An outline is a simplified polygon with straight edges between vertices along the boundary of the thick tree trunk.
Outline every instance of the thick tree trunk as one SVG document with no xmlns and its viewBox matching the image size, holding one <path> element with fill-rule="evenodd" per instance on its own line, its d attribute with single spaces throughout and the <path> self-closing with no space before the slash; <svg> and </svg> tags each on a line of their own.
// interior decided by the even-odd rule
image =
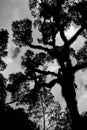
<svg viewBox="0 0 87 130">
<path fill-rule="evenodd" d="M 86 130 L 87 128 L 87 117 L 81 117 L 79 114 L 77 106 L 76 95 L 74 87 L 74 77 L 73 73 L 69 70 L 68 70 L 64 72 L 63 79 L 61 80 L 63 80 L 61 84 L 62 86 L 62 92 L 64 97 L 67 104 L 67 106 L 69 109 L 72 120 L 72 130 L 79 130 L 77 129 L 82 130 Z"/>
<path fill-rule="evenodd" d="M 77 127 L 78 129 L 78 124 L 80 117 L 77 107 L 76 95 L 74 87 L 74 76 L 72 72 L 69 68 L 68 66 L 64 71 L 63 73 L 62 80 L 61 79 L 62 83 L 61 81 L 62 93 L 63 95 L 67 104 L 67 106 L 70 112 L 72 120 L 72 129 L 75 130 Z"/>
</svg>

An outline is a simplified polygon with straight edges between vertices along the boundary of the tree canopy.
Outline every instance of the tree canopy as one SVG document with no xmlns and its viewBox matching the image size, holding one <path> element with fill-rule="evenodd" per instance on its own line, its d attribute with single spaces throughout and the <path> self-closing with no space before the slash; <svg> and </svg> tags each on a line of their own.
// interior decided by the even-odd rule
<svg viewBox="0 0 87 130">
<path fill-rule="evenodd" d="M 27 104 L 32 109 L 36 104 L 38 100 L 39 99 L 38 94 L 41 88 L 47 89 L 51 90 L 54 85 L 60 85 L 62 90 L 62 94 L 65 99 L 67 106 L 69 110 L 72 121 L 72 127 L 71 125 L 72 130 L 78 129 L 78 128 L 82 129 L 86 127 L 86 121 L 87 119 L 82 116 L 80 116 L 78 111 L 77 104 L 75 88 L 77 87 L 75 83 L 75 73 L 79 70 L 83 69 L 87 67 L 87 56 L 86 51 L 87 45 L 87 41 L 85 42 L 83 47 L 76 53 L 76 52 L 73 47 L 72 48 L 73 43 L 77 42 L 79 36 L 83 36 L 83 37 L 87 38 L 87 18 L 86 14 L 87 10 L 87 1 L 85 0 L 29 0 L 29 8 L 33 17 L 34 17 L 34 21 L 31 21 L 31 20 L 27 18 L 17 21 L 12 22 L 13 40 L 14 44 L 22 48 L 26 46 L 28 48 L 24 55 L 24 56 L 21 57 L 21 66 L 24 70 L 24 73 L 20 72 L 19 72 L 15 74 L 10 74 L 9 77 L 9 84 L 8 82 L 7 87 L 5 90 L 10 92 L 11 94 L 11 103 L 18 102 L 18 104 Z M 7 52 L 6 51 L 7 44 L 8 34 L 6 30 L 1 30 L 0 33 L 0 41 L 1 47 L 0 56 L 6 56 Z M 74 28 L 78 28 L 78 29 L 72 37 L 69 40 L 65 34 L 66 31 L 70 28 L 72 23 L 73 23 Z M 46 65 L 49 65 L 50 62 L 54 62 L 55 59 L 56 61 L 59 66 L 56 71 L 48 70 Z M 37 38 L 37 40 L 35 43 L 34 40 L 33 34 L 36 28 L 39 32 L 41 34 L 41 38 Z M 59 41 L 56 40 L 56 37 L 58 33 L 59 33 L 63 43 L 60 47 L 59 45 Z M 1 67 L 0 67 L 2 70 L 6 66 L 0 57 L 1 62 L 0 63 Z M 73 65 L 70 57 L 74 57 L 76 59 L 77 63 Z"/>
</svg>

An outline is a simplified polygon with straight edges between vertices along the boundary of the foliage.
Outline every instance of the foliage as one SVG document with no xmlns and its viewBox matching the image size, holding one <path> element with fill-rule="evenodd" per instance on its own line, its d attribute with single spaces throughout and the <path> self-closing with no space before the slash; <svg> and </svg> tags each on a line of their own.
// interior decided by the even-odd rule
<svg viewBox="0 0 87 130">
<path fill-rule="evenodd" d="M 38 129 L 35 123 L 34 123 L 30 120 L 28 120 L 28 115 L 23 112 L 25 111 L 21 108 L 20 108 L 16 110 L 15 110 L 9 106 L 8 105 L 5 109 L 4 115 L 3 113 L 2 116 L 0 112 L 1 124 L 2 128 L 5 129 L 6 127 L 10 130 L 14 128 L 15 129 L 20 129 L 21 128 L 26 130 L 30 129 L 31 130 L 39 130 L 39 126 Z"/>
<path fill-rule="evenodd" d="M 32 25 L 30 20 L 28 19 L 23 19 L 25 20 L 16 21 L 12 23 L 12 31 L 14 32 L 13 35 L 13 40 L 16 45 L 20 44 L 21 47 L 22 42 L 25 46 L 31 43 L 32 42 L 31 33 L 32 32 L 31 29 Z"/>
<path fill-rule="evenodd" d="M 38 95 L 42 87 L 43 88 L 47 88 L 51 90 L 52 87 L 56 84 L 60 84 L 60 85 L 62 89 L 62 94 L 65 99 L 66 102 L 71 115 L 72 123 L 72 129 L 78 129 L 79 124 L 81 124 L 81 122 L 82 118 L 80 116 L 78 112 L 76 99 L 74 75 L 75 75 L 76 71 L 87 67 L 87 60 L 86 47 L 86 43 L 85 41 L 85 46 L 76 54 L 75 50 L 73 49 L 72 44 L 77 40 L 79 35 L 83 35 L 86 39 L 87 31 L 87 18 L 86 14 L 87 10 L 87 1 L 85 0 L 29 0 L 29 6 L 31 13 L 34 17 L 35 19 L 33 23 L 27 18 L 23 20 L 18 21 L 14 21 L 12 24 L 13 38 L 13 42 L 20 47 L 26 46 L 29 48 L 21 59 L 21 65 L 24 70 L 24 74 L 20 72 L 15 74 L 11 74 L 9 77 L 9 83 L 7 86 L 7 91 L 11 92 L 12 96 L 11 98 L 12 102 L 17 102 L 20 104 L 29 104 L 31 109 L 35 106 L 37 102 L 40 98 Z M 6 54 L 4 50 L 6 49 L 5 45 L 7 42 L 8 35 L 7 31 L 2 30 L 1 32 L 0 30 L 0 43 L 2 47 L 0 53 L 3 53 L 0 55 Z M 55 60 L 55 58 L 61 68 L 58 71 L 58 73 L 49 71 L 46 69 L 44 69 L 45 64 Z M 66 37 L 65 33 L 70 27 L 73 22 L 74 26 L 78 28 L 77 32 L 69 39 Z M 42 38 L 37 38 L 38 43 L 34 43 L 33 40 L 32 36 L 34 30 L 33 28 L 32 30 L 33 24 L 35 29 L 37 27 L 42 36 L 40 37 Z M 72 66 L 72 65 L 70 57 L 72 55 L 76 58 L 77 62 L 76 66 Z M 59 33 L 63 43 L 60 47 L 59 45 L 59 41 L 56 41 L 56 37 L 58 33 Z M 53 76 L 53 79 L 50 78 L 50 81 L 46 81 L 48 76 Z M 66 127 L 70 127 L 68 123 L 65 121 Z M 55 116 L 50 119 L 54 120 L 56 120 Z M 67 119 L 66 119 L 66 115 L 64 120 L 67 120 L 69 116 L 67 114 Z M 56 107 L 55 105 L 55 109 L 60 109 L 59 105 L 57 108 Z M 55 115 L 57 111 L 55 110 L 55 114 L 53 115 Z M 51 124 L 51 120 L 49 121 Z M 2 65 L 1 68 L 3 68 Z M 31 88 L 32 85 L 32 90 Z M 50 103 L 50 98 L 49 101 Z"/>
<path fill-rule="evenodd" d="M 42 88 L 38 93 L 38 101 L 37 101 L 35 106 L 31 109 L 29 109 L 29 119 L 33 119 L 31 120 L 36 122 L 36 123 L 41 129 L 46 130 L 52 130 L 57 127 L 57 129 L 68 129 L 66 130 L 70 129 L 69 130 L 71 129 L 71 121 L 70 123 L 71 119 L 70 114 L 67 108 L 66 109 L 65 111 L 62 111 L 62 109 L 58 101 L 56 102 L 54 101 L 52 93 L 48 90 L 47 90 L 44 88 Z"/>
<path fill-rule="evenodd" d="M 29 116 L 30 120 L 32 117 L 33 119 L 37 124 L 38 126 L 39 124 L 42 129 L 43 127 L 43 130 L 45 130 L 46 126 L 47 118 L 48 112 L 49 114 L 49 108 L 48 110 L 49 106 L 53 103 L 53 96 L 51 92 L 50 94 L 50 91 L 44 88 L 40 89 L 40 91 L 38 93 L 38 101 L 37 101 L 35 106 L 31 109 L 29 109 Z"/>
<path fill-rule="evenodd" d="M 0 29 L 0 71 L 4 71 L 5 67 L 6 69 L 6 63 L 1 59 L 7 55 L 7 50 L 6 52 L 8 40 L 8 35 L 9 35 L 7 30 L 3 29 Z M 2 76 L 4 75 L 0 73 L 0 107 L 1 105 L 0 110 L 5 109 L 3 108 L 5 104 L 6 94 L 6 80 L 4 76 Z"/>
<path fill-rule="evenodd" d="M 0 75 L 0 106 L 3 106 L 1 107 L 0 108 L 1 110 L 3 107 L 4 104 L 5 106 L 6 94 L 6 81 L 5 77 L 1 74 Z"/>
<path fill-rule="evenodd" d="M 1 59 L 6 56 L 7 56 L 7 50 L 6 52 L 8 40 L 8 35 L 9 35 L 7 30 L 1 29 L 0 30 L 0 71 L 3 71 L 6 67 L 6 63 Z"/>
<path fill-rule="evenodd" d="M 66 106 L 65 110 L 62 110 L 60 105 L 58 101 L 56 102 L 55 102 L 51 105 L 49 110 L 50 118 L 48 119 L 49 123 L 49 125 L 47 126 L 49 126 L 47 130 L 50 130 L 55 128 L 55 130 L 57 129 L 61 130 L 64 129 L 62 130 L 68 129 L 66 130 L 71 130 L 71 126 L 72 122 L 71 118 L 70 113 L 67 107 Z"/>
</svg>

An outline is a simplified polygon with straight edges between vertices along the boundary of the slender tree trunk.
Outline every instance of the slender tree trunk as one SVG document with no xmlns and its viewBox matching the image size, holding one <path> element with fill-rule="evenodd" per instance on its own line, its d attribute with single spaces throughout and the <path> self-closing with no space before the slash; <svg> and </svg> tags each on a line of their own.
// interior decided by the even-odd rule
<svg viewBox="0 0 87 130">
<path fill-rule="evenodd" d="M 43 115 L 44 117 L 43 116 L 44 125 L 44 130 L 45 130 L 45 114 Z"/>
<path fill-rule="evenodd" d="M 43 103 L 43 99 L 41 99 L 42 106 L 43 114 L 43 126 L 44 126 L 43 130 L 45 130 L 45 112 Z"/>
</svg>

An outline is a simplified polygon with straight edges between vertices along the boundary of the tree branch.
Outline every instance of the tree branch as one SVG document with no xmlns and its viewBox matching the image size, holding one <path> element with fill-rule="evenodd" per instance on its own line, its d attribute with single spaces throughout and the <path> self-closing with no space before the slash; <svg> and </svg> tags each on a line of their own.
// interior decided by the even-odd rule
<svg viewBox="0 0 87 130">
<path fill-rule="evenodd" d="M 48 49 L 48 48 L 37 45 L 35 45 L 29 44 L 28 46 L 34 49 L 37 49 L 42 50 L 46 52 L 50 53 L 50 49 Z"/>
<path fill-rule="evenodd" d="M 65 35 L 63 30 L 61 30 L 60 33 L 60 35 L 62 39 L 64 42 L 64 43 L 68 42 L 68 41 Z"/>
<path fill-rule="evenodd" d="M 58 77 L 58 74 L 54 73 L 56 72 L 45 71 L 38 69 L 34 69 L 35 72 L 42 74 L 48 75 L 52 75 Z"/>
<path fill-rule="evenodd" d="M 75 65 L 73 68 L 73 72 L 75 73 L 77 71 L 81 69 L 87 68 L 87 62 L 84 63 Z"/>
<path fill-rule="evenodd" d="M 48 130 L 52 127 L 58 123 L 56 122 L 54 122 L 54 123 L 50 125 L 47 129 Z"/>
<path fill-rule="evenodd" d="M 59 79 L 57 78 L 58 79 L 54 79 L 48 83 L 45 83 L 46 87 L 51 89 L 56 83 L 60 83 Z"/>
<path fill-rule="evenodd" d="M 15 101 L 11 101 L 4 104 L 7 105 L 5 106 L 10 105 L 14 103 L 18 101 L 17 100 L 13 100 Z"/>
<path fill-rule="evenodd" d="M 71 38 L 68 42 L 69 46 L 74 42 L 81 33 L 85 28 L 85 26 L 84 26 L 80 28 L 72 38 L 71 36 Z"/>
</svg>

